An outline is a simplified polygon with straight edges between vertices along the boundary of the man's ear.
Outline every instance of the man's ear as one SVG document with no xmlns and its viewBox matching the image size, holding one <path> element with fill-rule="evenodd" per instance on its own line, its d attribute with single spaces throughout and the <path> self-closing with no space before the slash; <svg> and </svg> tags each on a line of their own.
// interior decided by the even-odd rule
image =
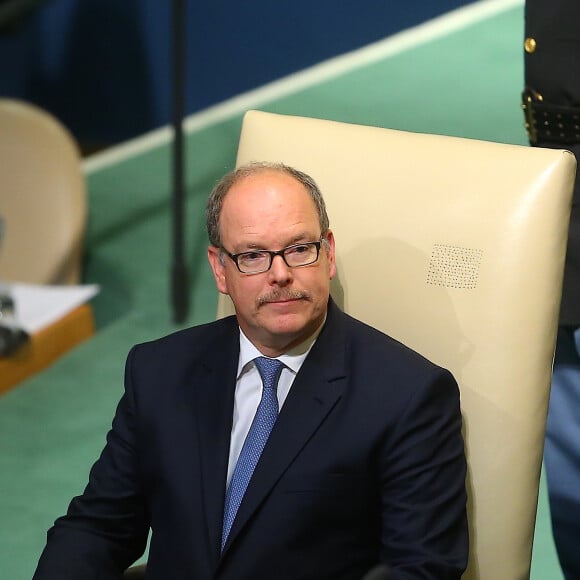
<svg viewBox="0 0 580 580">
<path fill-rule="evenodd" d="M 326 234 L 325 233 L 326 243 L 325 241 L 328 259 L 329 271 L 329 278 L 332 279 L 336 276 L 335 248 L 335 241 L 334 236 L 331 230 L 328 230 Z"/>
<path fill-rule="evenodd" d="M 228 294 L 224 262 L 223 264 L 220 249 L 214 246 L 209 246 L 207 253 L 208 260 L 212 270 L 218 291 L 223 294 Z"/>
</svg>

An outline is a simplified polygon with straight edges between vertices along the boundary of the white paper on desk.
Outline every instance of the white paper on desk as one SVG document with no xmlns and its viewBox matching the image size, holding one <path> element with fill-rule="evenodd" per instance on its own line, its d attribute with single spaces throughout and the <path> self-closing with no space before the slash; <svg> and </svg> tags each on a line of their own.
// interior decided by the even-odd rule
<svg viewBox="0 0 580 580">
<path fill-rule="evenodd" d="M 3 289 L 8 290 L 15 303 L 15 317 L 18 325 L 31 334 L 37 332 L 60 319 L 70 312 L 96 295 L 99 291 L 99 285 L 59 286 L 36 285 L 21 283 L 4 283 Z"/>
</svg>

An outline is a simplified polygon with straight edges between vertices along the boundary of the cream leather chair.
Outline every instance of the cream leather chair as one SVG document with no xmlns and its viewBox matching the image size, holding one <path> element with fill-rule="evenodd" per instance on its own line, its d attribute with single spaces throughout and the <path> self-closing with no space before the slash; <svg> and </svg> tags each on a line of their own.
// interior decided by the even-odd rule
<svg viewBox="0 0 580 580">
<path fill-rule="evenodd" d="M 281 161 L 312 174 L 324 193 L 337 246 L 338 277 L 332 291 L 336 301 L 348 312 L 404 342 L 454 373 L 460 385 L 469 468 L 468 480 L 471 551 L 469 568 L 463 578 L 474 580 L 517 580 L 529 577 L 545 425 L 575 162 L 571 153 L 412 133 L 250 111 L 244 119 L 237 164 L 260 160 Z M 218 317 L 234 312 L 228 298 L 219 297 Z"/>
<path fill-rule="evenodd" d="M 86 188 L 76 144 L 69 132 L 52 116 L 36 107 L 26 103 L 7 99 L 0 99 L 0 215 L 3 219 L 5 231 L 0 248 L 0 280 L 45 284 L 65 284 L 76 283 L 80 280 L 82 250 L 86 219 Z"/>
</svg>

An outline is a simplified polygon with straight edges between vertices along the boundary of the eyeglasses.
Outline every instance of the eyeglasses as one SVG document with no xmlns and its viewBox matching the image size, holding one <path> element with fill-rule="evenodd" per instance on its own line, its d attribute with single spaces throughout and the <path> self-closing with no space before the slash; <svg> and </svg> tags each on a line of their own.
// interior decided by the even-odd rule
<svg viewBox="0 0 580 580">
<path fill-rule="evenodd" d="M 273 260 L 275 256 L 281 256 L 287 266 L 291 268 L 306 266 L 314 263 L 318 261 L 322 239 L 316 242 L 310 242 L 291 245 L 278 251 L 258 250 L 232 254 L 223 249 L 226 254 L 232 259 L 241 273 L 248 274 L 256 274 L 266 272 L 271 268 Z"/>
</svg>

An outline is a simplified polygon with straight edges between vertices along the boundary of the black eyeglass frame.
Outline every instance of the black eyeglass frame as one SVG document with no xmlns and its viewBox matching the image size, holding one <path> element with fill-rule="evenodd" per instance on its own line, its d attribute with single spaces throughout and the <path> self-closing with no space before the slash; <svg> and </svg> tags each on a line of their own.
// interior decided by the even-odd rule
<svg viewBox="0 0 580 580">
<path fill-rule="evenodd" d="M 274 257 L 280 256 L 288 268 L 297 268 L 307 266 L 315 263 L 318 261 L 320 253 L 320 249 L 326 238 L 322 237 L 317 241 L 313 242 L 305 242 L 293 244 L 278 251 L 264 250 L 258 250 L 242 252 L 236 254 L 232 254 L 222 247 L 221 249 L 235 264 L 240 273 L 247 275 L 261 274 L 270 270 L 271 269 Z M 267 268 L 256 272 L 244 272 L 241 268 L 238 261 L 239 257 L 248 254 L 252 254 L 254 253 L 264 253 L 269 255 L 270 260 Z M 289 264 L 286 259 L 285 253 L 292 249 L 301 246 L 314 246 L 316 249 L 316 255 L 314 259 L 306 263 L 294 266 Z"/>
</svg>

